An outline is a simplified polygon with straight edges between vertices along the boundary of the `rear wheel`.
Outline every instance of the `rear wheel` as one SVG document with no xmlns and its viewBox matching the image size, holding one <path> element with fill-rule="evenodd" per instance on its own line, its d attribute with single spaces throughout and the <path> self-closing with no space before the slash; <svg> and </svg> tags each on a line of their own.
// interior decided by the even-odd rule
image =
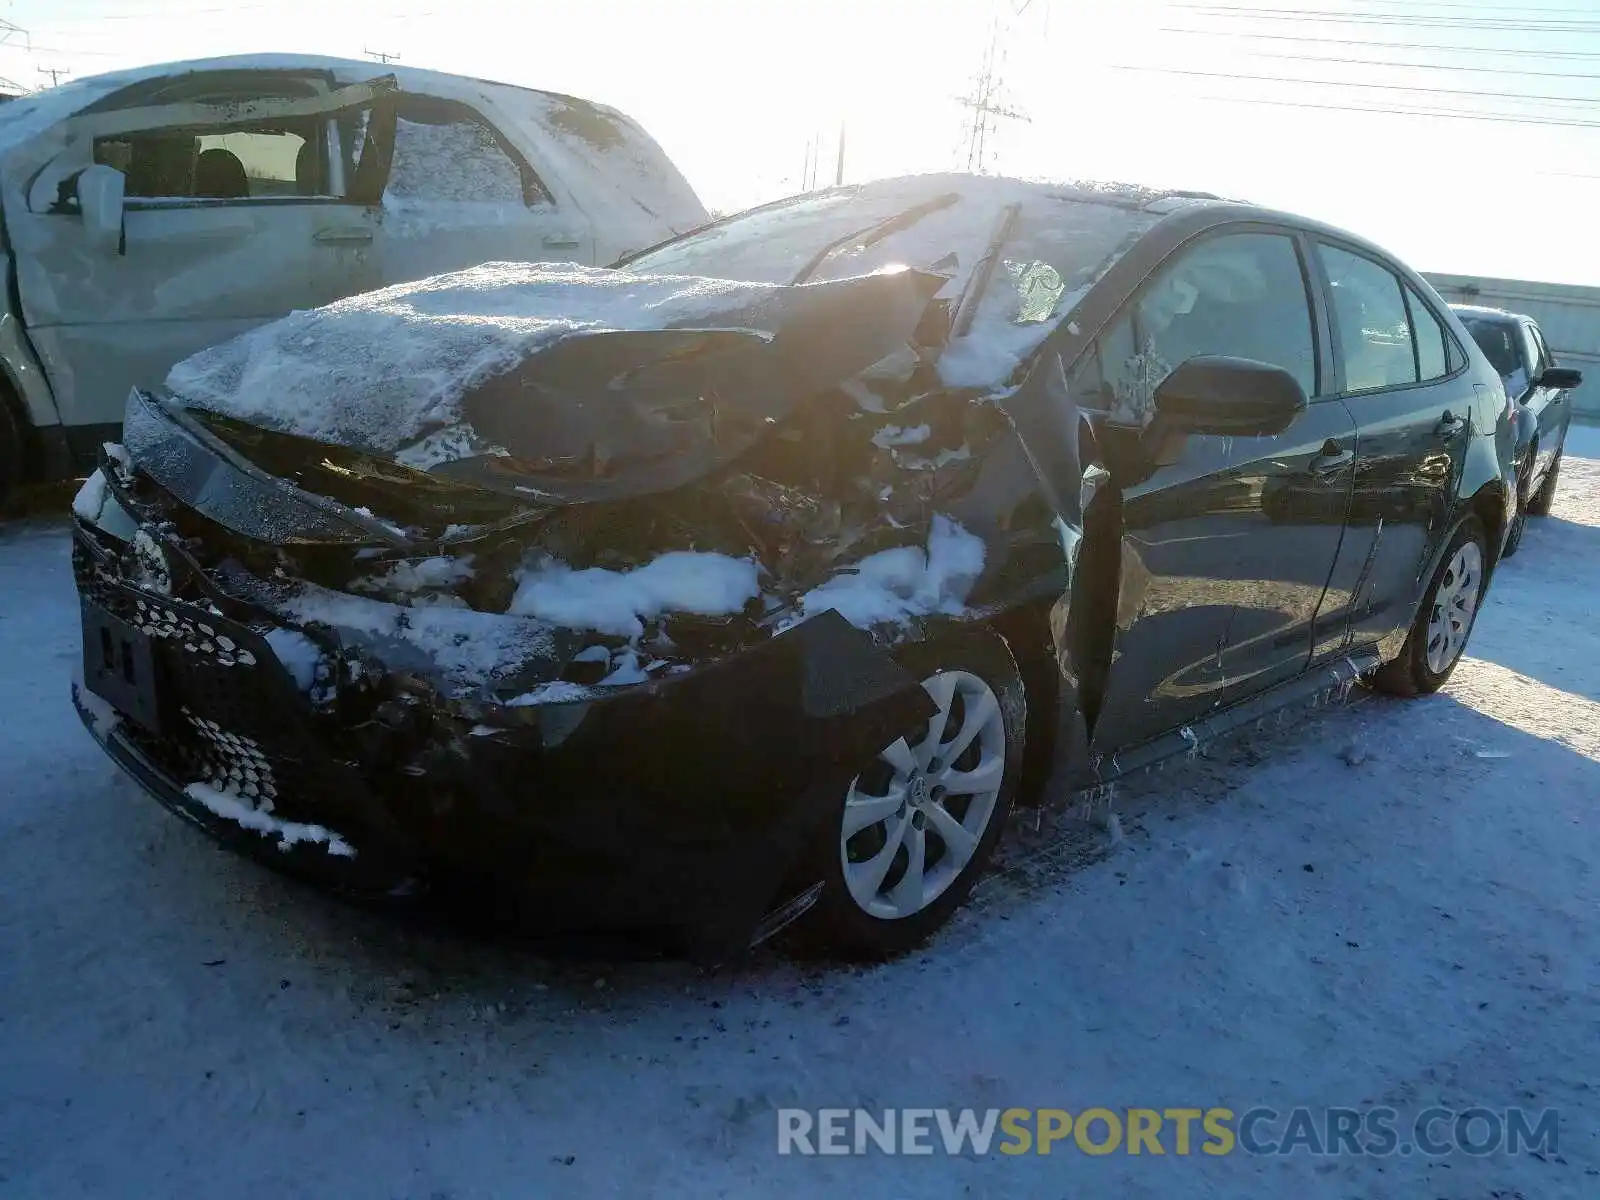
<svg viewBox="0 0 1600 1200">
<path fill-rule="evenodd" d="M 4 508 L 14 497 L 22 481 L 23 461 L 23 430 L 11 405 L 4 395 L 0 395 L 0 509 Z"/>
<path fill-rule="evenodd" d="M 1538 491 L 1529 500 L 1527 508 L 1528 513 L 1535 516 L 1544 516 L 1549 514 L 1554 503 L 1562 457 L 1562 452 L 1558 451 L 1548 470 Z"/>
<path fill-rule="evenodd" d="M 1372 680 L 1377 687 L 1394 695 L 1411 696 L 1436 692 L 1449 678 L 1466 647 L 1484 590 L 1487 542 L 1480 521 L 1471 515 L 1458 526 L 1435 573 L 1416 618 L 1399 655 L 1379 670 Z"/>
<path fill-rule="evenodd" d="M 1501 556 L 1509 559 L 1517 552 L 1524 534 L 1531 501 L 1530 490 L 1533 468 L 1536 461 L 1537 445 L 1530 445 L 1522 467 L 1518 473 L 1515 500 L 1515 510 Z"/>
<path fill-rule="evenodd" d="M 824 890 L 801 935 L 814 947 L 841 957 L 874 959 L 892 956 L 915 947 L 949 920 L 981 874 L 1005 825 L 1022 771 L 1027 709 L 1021 676 L 1004 640 L 988 630 L 974 630 L 907 648 L 900 656 L 901 665 L 918 675 L 938 710 L 926 724 L 885 746 L 845 791 L 835 818 L 827 822 L 816 843 Z"/>
</svg>

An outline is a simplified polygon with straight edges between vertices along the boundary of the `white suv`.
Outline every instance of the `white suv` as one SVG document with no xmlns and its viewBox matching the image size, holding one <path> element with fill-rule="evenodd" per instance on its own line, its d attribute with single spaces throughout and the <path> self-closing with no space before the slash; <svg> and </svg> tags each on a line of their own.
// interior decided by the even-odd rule
<svg viewBox="0 0 1600 1200">
<path fill-rule="evenodd" d="M 576 98 L 457 76 L 336 59 L 275 54 L 166 65 L 89 78 L 0 105 L 0 237 L 9 276 L 0 317 L 0 496 L 22 476 L 59 478 L 92 461 L 98 443 L 115 438 L 130 387 L 159 385 L 172 363 L 259 323 L 360 292 L 493 260 L 554 260 L 600 265 L 703 224 L 709 216 L 689 185 L 651 137 L 623 113 Z"/>
</svg>

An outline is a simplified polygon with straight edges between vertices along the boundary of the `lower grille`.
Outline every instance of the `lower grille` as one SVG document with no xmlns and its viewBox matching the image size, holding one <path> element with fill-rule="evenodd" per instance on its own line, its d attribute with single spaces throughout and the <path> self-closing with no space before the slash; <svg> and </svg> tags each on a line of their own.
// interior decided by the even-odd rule
<svg viewBox="0 0 1600 1200">
<path fill-rule="evenodd" d="M 75 541 L 72 561 L 82 602 L 109 613 L 150 639 L 157 721 L 123 720 L 118 732 L 180 789 L 200 783 L 282 819 L 326 825 L 353 834 L 366 827 L 372 810 L 362 776 L 335 755 L 316 726 L 309 706 L 260 633 L 207 608 L 131 586 L 115 576 L 116 566 Z"/>
</svg>

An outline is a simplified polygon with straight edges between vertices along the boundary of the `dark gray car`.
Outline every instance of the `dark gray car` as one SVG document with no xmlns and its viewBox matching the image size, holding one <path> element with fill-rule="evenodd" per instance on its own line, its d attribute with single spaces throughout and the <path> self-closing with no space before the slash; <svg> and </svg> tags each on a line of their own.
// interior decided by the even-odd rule
<svg viewBox="0 0 1600 1200">
<path fill-rule="evenodd" d="M 1518 507 L 1505 550 L 1506 555 L 1516 553 L 1527 515 L 1543 516 L 1549 512 L 1554 499 L 1564 442 L 1572 414 L 1571 392 L 1582 384 L 1582 372 L 1557 365 L 1537 322 L 1531 316 L 1488 307 L 1453 305 L 1452 309 L 1501 378 L 1509 401 L 1516 406 L 1518 426 L 1517 451 Z"/>
<path fill-rule="evenodd" d="M 1438 690 L 1460 659 L 1514 513 L 1513 416 L 1497 376 L 1448 308 L 1417 274 L 1361 238 L 1280 212 L 1127 188 L 1060 187 L 970 176 L 920 176 L 801 196 L 715 224 L 602 271 L 497 263 L 290 317 L 181 363 L 167 391 L 133 393 L 123 435 L 78 499 L 75 564 L 84 613 L 83 720 L 116 760 L 173 809 L 254 855 L 362 890 L 420 883 L 456 895 L 496 885 L 491 910 L 582 924 L 649 923 L 721 953 L 799 916 L 835 950 L 872 956 L 908 948 L 947 920 L 980 875 L 1013 803 L 1036 803 L 1056 743 L 1074 786 L 1103 782 L 1362 676 L 1405 696 Z"/>
</svg>

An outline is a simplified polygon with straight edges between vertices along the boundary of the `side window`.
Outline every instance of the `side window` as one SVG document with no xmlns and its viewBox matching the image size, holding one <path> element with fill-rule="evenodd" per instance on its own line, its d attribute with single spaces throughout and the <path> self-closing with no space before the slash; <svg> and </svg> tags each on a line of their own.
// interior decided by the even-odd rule
<svg viewBox="0 0 1600 1200">
<path fill-rule="evenodd" d="M 1317 249 L 1331 284 L 1336 336 L 1344 366 L 1346 392 L 1358 392 L 1415 383 L 1418 377 L 1416 349 L 1400 280 L 1387 268 L 1373 260 L 1320 242 Z"/>
<path fill-rule="evenodd" d="M 1415 337 L 1419 379 L 1425 381 L 1440 378 L 1450 374 L 1449 337 L 1443 325 L 1418 293 L 1407 284 L 1405 293 Z"/>
<path fill-rule="evenodd" d="M 114 167 L 125 175 L 125 194 L 130 203 L 204 200 L 245 202 L 305 198 L 344 199 L 363 150 L 358 137 L 367 112 L 353 111 L 329 117 L 309 117 L 229 128 L 212 126 L 196 129 L 166 128 L 117 134 L 94 140 L 94 162 Z"/>
<path fill-rule="evenodd" d="M 1316 350 L 1305 280 L 1294 240 L 1287 235 L 1250 233 L 1213 236 L 1183 251 L 1160 271 L 1099 337 L 1092 354 L 1086 354 L 1069 385 L 1079 404 L 1107 411 L 1115 422 L 1146 425 L 1154 414 L 1154 392 L 1173 369 L 1194 356 L 1212 354 L 1247 358 L 1278 365 L 1293 374 L 1310 396 L 1317 392 Z"/>
<path fill-rule="evenodd" d="M 475 112 L 463 104 L 424 97 L 405 97 L 399 108 L 392 164 L 386 196 L 404 201 L 509 204 L 535 204 L 547 201 L 547 192 L 527 168 L 505 147 L 496 131 Z"/>
<path fill-rule="evenodd" d="M 1550 356 L 1544 344 L 1541 331 L 1531 324 L 1522 325 L 1523 336 L 1527 350 L 1527 358 L 1530 368 L 1530 377 L 1536 380 L 1550 364 Z"/>
</svg>

